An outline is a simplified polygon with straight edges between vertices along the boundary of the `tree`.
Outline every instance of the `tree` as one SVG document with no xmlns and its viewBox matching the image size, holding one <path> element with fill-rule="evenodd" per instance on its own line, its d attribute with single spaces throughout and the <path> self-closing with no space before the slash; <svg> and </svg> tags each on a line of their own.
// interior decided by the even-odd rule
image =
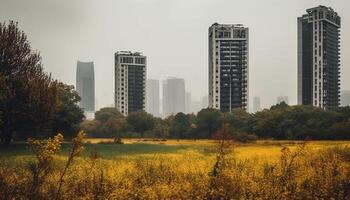
<svg viewBox="0 0 350 200">
<path fill-rule="evenodd" d="M 84 130 L 90 138 L 91 137 L 100 137 L 101 122 L 100 122 L 96 120 L 84 120 L 80 125 L 80 129 Z"/>
<path fill-rule="evenodd" d="M 153 129 L 155 122 L 153 116 L 143 111 L 135 111 L 137 112 L 132 112 L 127 116 L 127 120 L 128 124 L 132 127 L 133 130 L 139 133 L 141 133 L 141 136 L 144 137 L 144 133 L 145 131 Z"/>
<path fill-rule="evenodd" d="M 114 118 L 110 118 L 107 122 L 103 124 L 101 132 L 108 135 L 112 135 L 114 136 L 121 137 L 121 132 L 125 131 L 127 128 L 127 122 L 125 118 L 126 117 L 112 117 Z"/>
<path fill-rule="evenodd" d="M 188 133 L 190 132 L 191 127 L 190 116 L 180 112 L 175 115 L 174 119 L 170 128 L 170 134 L 172 137 L 179 138 L 187 138 L 189 137 Z"/>
<path fill-rule="evenodd" d="M 84 117 L 83 109 L 79 108 L 78 103 L 81 99 L 76 91 L 75 91 L 73 86 L 66 85 L 62 83 L 59 83 L 57 88 L 58 100 L 58 106 L 56 114 L 53 123 L 53 132 L 54 134 L 58 133 L 62 133 L 65 137 L 73 137 L 78 131 L 79 125 L 82 121 Z"/>
<path fill-rule="evenodd" d="M 197 129 L 199 132 L 198 138 L 199 137 L 204 138 L 211 138 L 211 135 L 215 132 L 221 128 L 222 124 L 222 114 L 220 110 L 213 109 L 209 108 L 205 109 L 202 109 L 197 115 Z"/>
<path fill-rule="evenodd" d="M 158 138 L 167 138 L 169 135 L 169 129 L 170 129 L 168 124 L 167 124 L 165 120 L 163 120 L 160 118 L 156 118 L 155 121 L 155 125 L 152 131 L 154 136 Z"/>
<path fill-rule="evenodd" d="M 56 89 L 57 82 L 52 79 L 50 75 L 46 74 L 43 70 L 39 53 L 32 51 L 28 39 L 24 32 L 19 30 L 17 23 L 11 21 L 8 25 L 0 22 L 0 60 L 1 94 L 0 109 L 2 112 L 1 118 L 2 123 L 0 129 L 0 134 L 1 143 L 7 145 L 10 143 L 15 133 L 22 138 L 27 138 L 31 132 L 35 136 L 40 133 L 42 134 L 51 132 L 51 127 L 53 118 L 56 111 L 57 100 Z"/>
<path fill-rule="evenodd" d="M 116 117 L 119 117 L 123 115 L 115 108 L 113 107 L 106 107 L 101 109 L 95 113 L 95 120 L 97 120 L 102 123 L 106 123 L 109 119 Z"/>
<path fill-rule="evenodd" d="M 228 123 L 231 129 L 246 131 L 248 128 L 248 124 L 250 117 L 249 113 L 247 113 L 244 109 L 238 108 L 236 108 L 231 111 L 233 112 L 228 112 L 223 114 L 223 119 L 225 123 Z"/>
</svg>

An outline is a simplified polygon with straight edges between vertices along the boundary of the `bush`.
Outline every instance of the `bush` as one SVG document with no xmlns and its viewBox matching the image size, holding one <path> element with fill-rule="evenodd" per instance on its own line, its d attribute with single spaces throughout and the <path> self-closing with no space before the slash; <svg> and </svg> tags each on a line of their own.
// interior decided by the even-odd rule
<svg viewBox="0 0 350 200">
<path fill-rule="evenodd" d="M 245 132 L 237 132 L 232 135 L 233 140 L 237 142 L 246 143 L 253 142 L 257 140 L 259 138 L 256 135 L 247 133 Z"/>
</svg>

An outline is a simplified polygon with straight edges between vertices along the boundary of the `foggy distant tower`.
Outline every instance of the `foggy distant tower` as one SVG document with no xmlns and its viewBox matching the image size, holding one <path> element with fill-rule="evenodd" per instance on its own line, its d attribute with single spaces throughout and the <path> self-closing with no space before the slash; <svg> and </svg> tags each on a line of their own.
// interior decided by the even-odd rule
<svg viewBox="0 0 350 200">
<path fill-rule="evenodd" d="M 118 110 L 126 117 L 130 112 L 137 111 L 145 109 L 146 87 L 146 57 L 137 52 L 134 53 L 129 51 L 122 51 L 115 53 L 115 105 Z"/>
<path fill-rule="evenodd" d="M 350 106 L 350 90 L 343 90 L 341 93 L 341 106 Z"/>
<path fill-rule="evenodd" d="M 202 109 L 207 108 L 208 108 L 208 95 L 206 95 L 202 97 L 202 102 L 201 100 L 202 106 L 201 105 Z"/>
<path fill-rule="evenodd" d="M 306 14 L 298 18 L 298 104 L 303 105 L 311 105 L 325 109 L 333 109 L 338 107 L 339 103 L 340 77 L 340 35 L 341 19 L 338 15 L 332 8 L 323 6 L 308 9 Z"/>
<path fill-rule="evenodd" d="M 186 92 L 185 95 L 185 113 L 191 113 L 191 103 L 192 101 L 191 94 L 190 92 Z"/>
<path fill-rule="evenodd" d="M 176 114 L 180 112 L 181 112 L 185 113 L 185 109 L 186 105 L 185 104 L 185 84 L 184 79 L 176 78 L 169 78 L 163 82 L 163 116 L 165 117 L 171 114 Z"/>
<path fill-rule="evenodd" d="M 260 97 L 254 97 L 253 100 L 253 111 L 254 113 L 260 111 L 261 111 L 261 106 Z"/>
<path fill-rule="evenodd" d="M 212 108 L 219 109 L 224 112 L 230 112 L 235 108 L 247 109 L 248 97 L 248 88 L 249 44 L 249 29 L 240 25 L 219 24 L 215 23 L 209 28 L 209 107 Z"/>
<path fill-rule="evenodd" d="M 288 96 L 281 96 L 277 97 L 277 104 L 281 104 L 279 103 L 286 102 L 284 103 L 289 104 L 289 100 Z"/>
<path fill-rule="evenodd" d="M 83 62 L 79 61 L 77 62 L 76 83 L 76 89 L 78 93 L 81 98 L 81 100 L 79 103 L 79 107 L 83 108 L 85 115 L 88 113 L 94 113 L 95 111 L 95 93 L 94 72 L 94 63 L 92 62 Z"/>
<path fill-rule="evenodd" d="M 159 84 L 159 80 L 151 79 L 147 79 L 146 86 L 146 111 L 156 117 L 159 117 L 160 113 L 159 111 L 160 107 L 160 98 L 159 89 L 160 85 Z"/>
</svg>

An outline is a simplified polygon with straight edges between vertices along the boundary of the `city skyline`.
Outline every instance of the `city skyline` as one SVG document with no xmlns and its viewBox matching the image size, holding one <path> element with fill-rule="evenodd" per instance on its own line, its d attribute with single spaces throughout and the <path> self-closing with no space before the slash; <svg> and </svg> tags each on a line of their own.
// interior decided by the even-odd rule
<svg viewBox="0 0 350 200">
<path fill-rule="evenodd" d="M 64 3 L 35 0 L 31 3 L 21 2 L 22 7 L 30 9 L 22 10 L 16 6 L 17 0 L 9 1 L 5 0 L 1 9 L 0 20 L 5 21 L 12 19 L 18 21 L 21 28 L 27 32 L 34 49 L 38 49 L 43 57 L 43 63 L 46 71 L 51 72 L 54 77 L 74 85 L 75 81 L 74 74 L 76 59 L 95 60 L 96 96 L 99 100 L 99 108 L 113 103 L 113 84 L 108 85 L 113 79 L 113 60 L 111 55 L 117 49 L 129 49 L 141 51 L 150 56 L 148 78 L 162 79 L 166 76 L 178 76 L 186 79 L 187 89 L 196 100 L 206 95 L 207 75 L 206 69 L 207 55 L 207 27 L 214 22 L 223 23 L 241 23 L 251 28 L 250 63 L 250 96 L 259 96 L 264 99 L 262 107 L 269 107 L 275 103 L 275 98 L 280 94 L 289 96 L 292 105 L 297 103 L 296 51 L 297 27 L 296 18 L 304 14 L 306 9 L 321 5 L 330 6 L 339 13 L 345 26 L 342 27 L 341 54 L 346 55 L 349 51 L 349 29 L 346 25 L 350 19 L 346 9 L 348 2 L 344 0 L 330 1 L 272 1 L 256 1 L 248 3 L 229 1 L 218 2 L 206 1 L 190 1 L 174 3 L 167 1 L 152 1 L 148 3 L 140 3 L 136 1 L 120 2 L 106 1 L 106 5 L 98 7 L 91 1 Z M 350 80 L 345 78 L 349 76 L 350 70 L 346 67 L 350 61 L 349 57 L 343 56 L 341 61 L 342 67 L 341 89 L 349 89 Z M 112 12 L 114 7 L 125 8 L 126 13 L 132 8 L 132 12 L 126 24 L 116 16 L 123 15 L 124 11 L 120 9 L 116 12 Z M 33 8 L 39 3 L 47 6 L 39 16 L 34 14 Z M 137 17 L 136 13 L 143 12 L 143 7 L 150 9 L 161 8 L 154 10 L 153 14 L 144 14 L 142 19 Z M 167 27 L 155 33 L 153 27 L 160 22 Z M 236 4 L 240 9 L 235 13 L 223 11 Z M 85 19 L 87 13 L 97 8 L 93 18 Z M 177 35 L 176 43 L 166 39 L 170 34 Z M 264 28 L 278 26 L 281 31 L 274 32 Z M 164 45 L 171 45 L 174 52 L 164 51 Z M 195 7 L 203 8 L 203 11 L 193 11 Z M 126 25 L 127 29 L 114 28 L 122 25 Z M 261 4 L 266 5 L 266 10 L 260 10 Z M 163 19 L 156 19 L 159 14 L 163 14 Z M 168 63 L 164 61 L 172 59 L 173 63 Z M 129 35 L 123 30 L 131 30 Z M 61 16 L 63 10 L 68 14 Z M 180 16 L 175 14 L 180 12 L 184 14 Z M 50 14 L 50 18 L 42 17 Z M 196 80 L 192 81 L 196 72 Z M 254 15 L 248 14 L 254 11 Z M 167 24 L 163 20 L 171 22 Z M 277 59 L 271 59 L 274 55 Z M 189 25 L 184 24 L 185 20 Z"/>
</svg>

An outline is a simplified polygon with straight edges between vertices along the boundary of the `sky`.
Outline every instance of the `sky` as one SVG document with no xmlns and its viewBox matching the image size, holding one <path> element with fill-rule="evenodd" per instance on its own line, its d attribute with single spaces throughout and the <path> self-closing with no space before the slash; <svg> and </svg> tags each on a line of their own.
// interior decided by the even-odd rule
<svg viewBox="0 0 350 200">
<path fill-rule="evenodd" d="M 33 48 L 41 53 L 45 71 L 51 73 L 53 77 L 71 85 L 75 85 L 77 60 L 84 61 L 93 61 L 95 66 L 95 85 L 97 108 L 113 105 L 114 99 L 114 53 L 122 50 L 142 52 L 148 58 L 147 78 L 164 80 L 168 77 L 185 78 L 186 90 L 192 94 L 192 99 L 197 101 L 208 94 L 208 29 L 214 22 L 225 24 L 242 24 L 250 29 L 249 74 L 249 97 L 250 107 L 255 96 L 261 97 L 261 106 L 266 108 L 276 103 L 277 96 L 288 96 L 290 104 L 297 104 L 297 17 L 306 13 L 306 9 L 320 5 L 330 6 L 342 17 L 341 40 L 341 89 L 350 89 L 350 32 L 350 12 L 345 12 L 350 9 L 350 0 L 189 0 L 12 0 L 0 0 L 0 22 L 17 21 L 20 27 L 27 34 Z"/>
</svg>

